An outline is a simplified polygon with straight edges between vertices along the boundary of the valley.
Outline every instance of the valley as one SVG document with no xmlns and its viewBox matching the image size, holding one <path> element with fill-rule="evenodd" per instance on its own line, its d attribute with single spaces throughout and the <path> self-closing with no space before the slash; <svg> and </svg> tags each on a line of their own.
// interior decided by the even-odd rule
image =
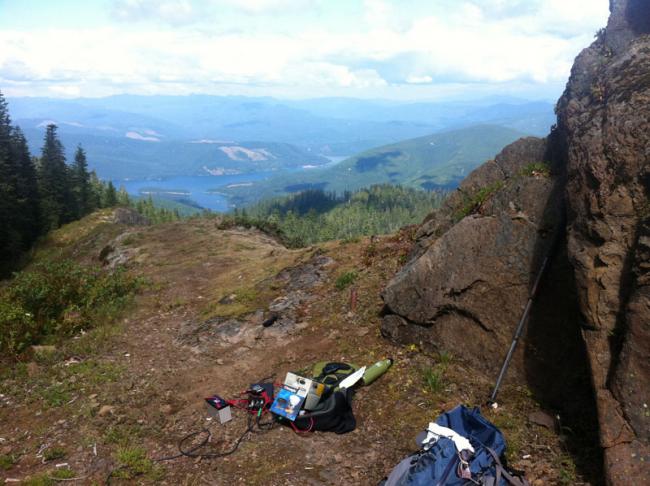
<svg viewBox="0 0 650 486">
<path fill-rule="evenodd" d="M 481 124 L 494 124 L 532 134 L 544 134 L 553 122 L 553 106 L 547 102 L 489 99 L 465 102 L 410 103 L 379 100 L 340 99 L 284 100 L 269 98 L 202 96 L 130 96 L 124 95 L 104 98 L 70 99 L 32 98 L 9 98 L 13 121 L 23 129 L 33 152 L 40 150 L 45 125 L 56 122 L 69 158 L 78 144 L 82 145 L 88 154 L 91 166 L 101 178 L 120 179 L 139 179 L 157 177 L 239 173 L 295 168 L 307 165 L 317 167 L 327 163 L 326 157 L 348 156 L 375 147 L 441 131 Z"/>
<path fill-rule="evenodd" d="M 482 125 L 443 132 L 374 148 L 348 158 L 333 166 L 279 175 L 255 182 L 249 187 L 226 187 L 224 191 L 236 206 L 246 205 L 267 198 L 277 197 L 310 189 L 316 189 L 340 193 L 378 184 L 393 184 L 423 190 L 451 190 L 457 187 L 460 181 L 482 162 L 495 156 L 502 147 L 525 135 L 515 130 L 498 126 Z"/>
</svg>

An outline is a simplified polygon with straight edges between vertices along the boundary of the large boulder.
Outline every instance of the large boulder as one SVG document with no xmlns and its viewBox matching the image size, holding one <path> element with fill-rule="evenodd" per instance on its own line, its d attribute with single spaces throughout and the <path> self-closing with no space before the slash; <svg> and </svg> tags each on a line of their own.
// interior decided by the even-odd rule
<svg viewBox="0 0 650 486">
<path fill-rule="evenodd" d="M 391 281 L 383 293 L 386 310 L 382 325 L 383 334 L 404 344 L 416 344 L 435 351 L 448 351 L 490 372 L 496 372 L 508 347 L 529 295 L 531 286 L 542 260 L 549 251 L 563 211 L 561 177 L 552 172 L 545 139 L 525 138 L 505 148 L 497 157 L 472 172 L 440 210 L 431 215 L 421 227 L 409 262 Z M 513 366 L 513 373 L 524 371 L 521 351 Z"/>
<path fill-rule="evenodd" d="M 648 264 L 650 253 L 650 34 L 650 0 L 612 0 L 610 4 L 612 14 L 607 28 L 601 32 L 593 45 L 583 51 L 577 59 L 565 92 L 558 104 L 558 127 L 567 149 L 568 183 L 568 253 L 574 268 L 580 306 L 584 320 L 584 333 L 597 400 L 602 446 L 605 451 L 606 474 L 610 484 L 640 484 L 650 476 L 650 269 Z"/>
<path fill-rule="evenodd" d="M 578 414 L 588 415 L 590 402 L 571 395 L 577 389 L 594 394 L 600 440 L 603 451 L 607 484 L 643 484 L 650 475 L 650 18 L 650 0 L 611 0 L 609 25 L 599 33 L 595 42 L 578 56 L 565 92 L 558 103 L 558 123 L 547 142 L 530 138 L 516 142 L 470 175 L 440 209 L 432 213 L 420 228 L 407 265 L 393 278 L 383 293 L 386 306 L 381 332 L 394 340 L 440 351 L 447 350 L 490 372 L 498 368 L 524 306 L 541 259 L 546 254 L 563 219 L 562 199 L 566 199 L 567 243 L 559 247 L 532 312 L 528 333 L 511 367 L 515 379 L 525 377 L 545 401 L 553 394 Z M 588 363 L 592 390 L 569 372 Z M 547 178 L 538 163 L 551 161 L 551 176 Z"/>
</svg>

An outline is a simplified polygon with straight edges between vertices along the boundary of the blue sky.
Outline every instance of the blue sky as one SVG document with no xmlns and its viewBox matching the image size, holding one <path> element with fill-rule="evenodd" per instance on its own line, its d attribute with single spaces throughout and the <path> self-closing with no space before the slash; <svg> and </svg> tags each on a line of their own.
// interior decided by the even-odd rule
<svg viewBox="0 0 650 486">
<path fill-rule="evenodd" d="M 300 98 L 327 96 L 347 96 L 409 100 L 474 98 L 495 95 L 555 99 L 561 93 L 576 55 L 593 40 L 594 33 L 606 24 L 609 0 L 145 0 L 0 0 L 0 90 L 7 96 L 48 96 L 57 97 L 102 96 L 123 93 L 146 94 L 235 94 Z"/>
</svg>

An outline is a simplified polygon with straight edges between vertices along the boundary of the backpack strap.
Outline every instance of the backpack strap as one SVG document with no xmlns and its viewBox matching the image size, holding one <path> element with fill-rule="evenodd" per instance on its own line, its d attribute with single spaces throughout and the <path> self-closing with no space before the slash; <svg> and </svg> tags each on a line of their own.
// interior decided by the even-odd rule
<svg viewBox="0 0 650 486">
<path fill-rule="evenodd" d="M 494 450 L 486 446 L 484 447 L 492 457 L 495 462 L 496 475 L 496 479 L 495 484 L 498 486 L 500 482 L 502 476 L 510 485 L 517 486 L 530 486 L 530 483 L 523 477 L 518 477 L 511 474 L 505 469 L 499 457 Z"/>
</svg>

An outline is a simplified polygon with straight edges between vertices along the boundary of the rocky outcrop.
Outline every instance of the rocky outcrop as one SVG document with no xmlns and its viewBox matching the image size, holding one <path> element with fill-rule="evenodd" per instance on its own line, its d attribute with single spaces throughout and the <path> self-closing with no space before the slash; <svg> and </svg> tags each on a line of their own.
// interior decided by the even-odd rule
<svg viewBox="0 0 650 486">
<path fill-rule="evenodd" d="M 130 208 L 121 207 L 115 209 L 113 215 L 113 219 L 114 223 L 127 225 L 128 226 L 145 226 L 150 224 L 149 219 L 142 215 L 134 209 Z"/>
<path fill-rule="evenodd" d="M 491 372 L 498 368 L 525 303 L 541 258 L 545 255 L 564 212 L 561 202 L 566 197 L 567 238 L 559 249 L 532 315 L 527 335 L 511 370 L 531 382 L 533 376 L 542 376 L 541 399 L 547 399 L 561 385 L 571 393 L 581 380 L 566 371 L 588 362 L 597 408 L 600 442 L 604 452 L 605 474 L 608 484 L 644 484 L 650 473 L 650 0 L 611 0 L 609 25 L 599 33 L 595 42 L 578 56 L 565 92 L 558 103 L 558 124 L 547 141 L 524 139 L 508 147 L 498 156 L 474 171 L 440 209 L 431 214 L 419 229 L 408 263 L 384 290 L 385 312 L 381 332 L 394 340 L 439 351 L 447 350 Z M 551 177 L 539 163 L 551 161 Z"/>
<path fill-rule="evenodd" d="M 611 484 L 639 484 L 650 476 L 650 294 L 649 287 L 650 159 L 650 2 L 646 0 L 611 1 L 612 14 L 607 28 L 600 33 L 596 42 L 577 57 L 567 88 L 558 105 L 558 129 L 567 147 L 566 157 L 568 172 L 568 253 L 574 268 L 580 306 L 584 319 L 584 333 L 597 400 L 600 428 L 608 479 Z"/>
<path fill-rule="evenodd" d="M 531 176 L 535 170 L 535 164 L 542 164 L 550 161 L 546 141 L 535 137 L 530 137 L 521 139 L 505 148 L 492 160 L 485 163 L 469 174 L 462 182 L 459 188 L 446 199 L 441 208 L 433 211 L 424 221 L 415 236 L 415 244 L 411 252 L 410 261 L 422 255 L 435 239 L 440 237 L 464 216 L 479 208 L 470 206 L 482 203 L 481 196 L 486 198 L 499 189 L 501 184 L 519 175 L 528 167 Z M 526 206 L 539 205 L 541 201 L 532 201 L 527 197 Z M 550 171 L 551 167 L 545 168 Z"/>
<path fill-rule="evenodd" d="M 419 231 L 410 261 L 389 284 L 383 294 L 386 310 L 381 332 L 399 342 L 418 345 L 437 351 L 446 350 L 492 372 L 497 370 L 525 305 L 535 273 L 550 246 L 562 212 L 561 177 L 552 174 L 547 155 L 547 140 L 528 137 L 508 146 L 495 158 L 472 172 L 440 210 L 431 215 Z M 520 354 L 515 371 L 524 369 Z"/>
</svg>

